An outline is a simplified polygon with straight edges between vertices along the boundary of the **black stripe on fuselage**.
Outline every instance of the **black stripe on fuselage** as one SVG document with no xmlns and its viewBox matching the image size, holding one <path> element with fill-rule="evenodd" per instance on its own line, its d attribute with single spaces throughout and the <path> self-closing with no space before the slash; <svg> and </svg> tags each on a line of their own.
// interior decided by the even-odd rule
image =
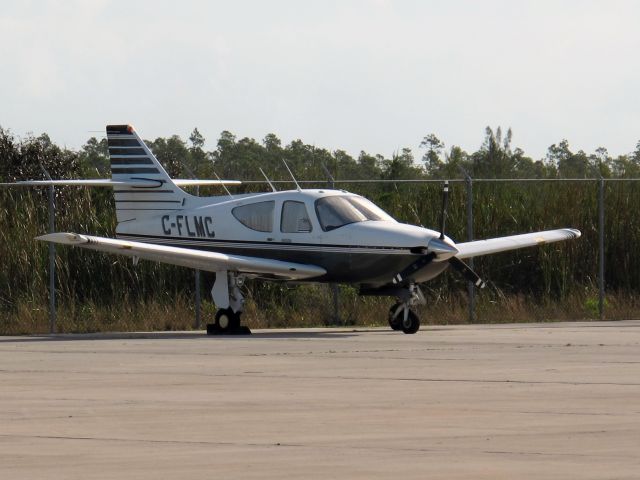
<svg viewBox="0 0 640 480">
<path fill-rule="evenodd" d="M 129 194 L 148 193 L 171 193 L 175 192 L 173 190 L 163 189 L 156 190 L 152 189 L 143 189 L 135 188 L 137 189 L 127 190 L 114 190 L 115 195 L 116 194 Z"/>
<path fill-rule="evenodd" d="M 181 203 L 181 200 L 158 200 L 154 199 L 138 200 L 134 200 L 116 199 L 115 202 L 118 203 Z"/>
<path fill-rule="evenodd" d="M 178 241 L 182 240 L 215 243 L 239 243 L 257 245 L 267 245 L 271 246 L 275 245 L 292 246 L 318 247 L 354 249 L 365 249 L 380 250 L 383 254 L 385 250 L 404 251 L 412 255 L 417 255 L 411 253 L 409 248 L 405 247 L 389 246 L 350 245 L 338 244 L 325 244 L 313 243 L 291 242 L 258 241 L 244 240 L 230 240 L 220 239 L 184 237 L 165 236 L 159 235 L 150 235 L 132 234 L 128 233 L 126 234 L 119 234 L 118 237 L 133 237 L 130 239 L 167 240 L 174 240 Z"/>
<path fill-rule="evenodd" d="M 159 173 L 158 168 L 148 167 L 142 167 L 140 168 L 111 168 L 112 174 L 135 174 L 146 173 L 148 174 Z"/>
<path fill-rule="evenodd" d="M 146 157 L 134 157 L 130 158 L 111 158 L 111 165 L 126 165 L 147 164 L 153 164 L 153 162 L 150 158 Z"/>
</svg>

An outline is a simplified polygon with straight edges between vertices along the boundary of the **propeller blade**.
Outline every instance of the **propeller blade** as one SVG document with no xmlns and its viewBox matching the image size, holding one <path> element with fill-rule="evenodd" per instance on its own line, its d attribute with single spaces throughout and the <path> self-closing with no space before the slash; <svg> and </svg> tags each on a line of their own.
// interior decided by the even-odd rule
<svg viewBox="0 0 640 480">
<path fill-rule="evenodd" d="M 422 256 L 416 261 L 394 276 L 392 280 L 393 284 L 398 284 L 408 277 L 424 267 L 432 261 L 436 257 L 435 253 L 432 252 Z"/>
<path fill-rule="evenodd" d="M 486 284 L 474 270 L 463 261 L 456 257 L 451 257 L 448 261 L 458 272 L 462 273 L 465 278 L 469 281 L 473 282 L 476 287 L 481 288 L 485 288 Z"/>
<path fill-rule="evenodd" d="M 428 253 L 422 255 L 414 262 L 405 268 L 400 272 L 394 276 L 392 282 L 395 284 L 400 284 L 408 277 L 414 274 L 426 266 L 433 261 L 440 262 L 445 261 L 452 258 L 459 253 L 458 249 L 445 241 L 434 237 L 428 242 L 427 247 Z"/>
<path fill-rule="evenodd" d="M 440 240 L 444 239 L 445 235 L 445 228 L 447 213 L 448 202 L 449 184 L 448 180 L 444 181 L 443 189 L 442 206 L 441 217 Z"/>
</svg>

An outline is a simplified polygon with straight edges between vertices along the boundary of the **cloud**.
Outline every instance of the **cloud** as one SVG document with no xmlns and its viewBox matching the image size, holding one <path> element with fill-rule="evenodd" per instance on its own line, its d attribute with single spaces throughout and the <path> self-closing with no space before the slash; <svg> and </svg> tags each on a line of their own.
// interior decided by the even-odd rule
<svg viewBox="0 0 640 480">
<path fill-rule="evenodd" d="M 634 56 L 640 49 L 640 35 L 635 25 L 640 9 L 634 2 L 549 1 L 535 2 L 484 1 L 432 2 L 413 1 L 229 2 L 156 2 L 140 1 L 57 1 L 9 3 L 0 14 L 0 51 L 4 69 L 0 81 L 0 124 L 18 132 L 47 131 L 56 140 L 77 147 L 86 140 L 89 130 L 101 129 L 108 121 L 132 122 L 148 137 L 188 132 L 196 125 L 212 143 L 223 128 L 257 139 L 272 131 L 287 141 L 297 138 L 331 148 L 345 148 L 355 155 L 361 150 L 389 155 L 402 146 L 416 148 L 424 134 L 434 132 L 447 142 L 473 151 L 480 145 L 485 125 L 513 126 L 516 144 L 535 157 L 543 156 L 547 146 L 566 137 L 577 148 L 591 151 L 601 144 L 616 154 L 632 150 L 638 139 L 640 100 L 635 91 L 640 79 Z"/>
</svg>

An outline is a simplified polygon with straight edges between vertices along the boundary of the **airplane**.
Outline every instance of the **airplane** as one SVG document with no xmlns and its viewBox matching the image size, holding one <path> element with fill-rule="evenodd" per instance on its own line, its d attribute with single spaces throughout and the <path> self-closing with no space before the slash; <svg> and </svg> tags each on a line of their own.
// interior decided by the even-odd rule
<svg viewBox="0 0 640 480">
<path fill-rule="evenodd" d="M 426 303 L 420 285 L 438 276 L 450 266 L 479 288 L 486 284 L 463 260 L 473 257 L 577 238 L 582 234 L 577 229 L 565 228 L 468 242 L 456 243 L 444 233 L 448 199 L 448 182 L 444 182 L 440 231 L 399 222 L 366 198 L 343 190 L 329 189 L 301 189 L 292 174 L 297 189 L 277 192 L 267 177 L 271 192 L 232 195 L 225 187 L 241 182 L 224 180 L 173 180 L 131 125 L 107 125 L 106 130 L 111 167 L 111 179 L 21 181 L 11 185 L 72 185 L 111 186 L 114 191 L 117 221 L 116 239 L 75 233 L 59 232 L 38 236 L 38 240 L 132 257 L 136 264 L 140 259 L 161 262 L 216 273 L 211 295 L 217 309 L 214 322 L 207 325 L 207 334 L 234 333 L 251 333 L 241 323 L 244 301 L 242 287 L 247 278 L 275 281 L 355 284 L 361 295 L 391 296 L 397 299 L 389 311 L 388 322 L 391 329 L 414 335 L 419 329 L 420 321 L 414 306 Z M 179 187 L 194 185 L 222 185 L 227 191 L 226 196 L 194 197 Z"/>
</svg>

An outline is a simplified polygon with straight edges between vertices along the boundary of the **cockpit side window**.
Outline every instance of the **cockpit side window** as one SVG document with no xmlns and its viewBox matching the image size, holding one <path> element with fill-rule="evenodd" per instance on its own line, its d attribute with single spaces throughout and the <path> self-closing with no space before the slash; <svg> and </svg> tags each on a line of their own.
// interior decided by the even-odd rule
<svg viewBox="0 0 640 480">
<path fill-rule="evenodd" d="M 264 201 L 240 206 L 233 208 L 232 213 L 235 218 L 245 226 L 253 230 L 261 232 L 273 232 L 273 219 L 275 207 L 275 201 Z"/>
<path fill-rule="evenodd" d="M 285 201 L 282 206 L 281 225 L 281 232 L 286 233 L 291 233 L 312 232 L 312 226 L 304 203 L 296 201 Z"/>
</svg>

